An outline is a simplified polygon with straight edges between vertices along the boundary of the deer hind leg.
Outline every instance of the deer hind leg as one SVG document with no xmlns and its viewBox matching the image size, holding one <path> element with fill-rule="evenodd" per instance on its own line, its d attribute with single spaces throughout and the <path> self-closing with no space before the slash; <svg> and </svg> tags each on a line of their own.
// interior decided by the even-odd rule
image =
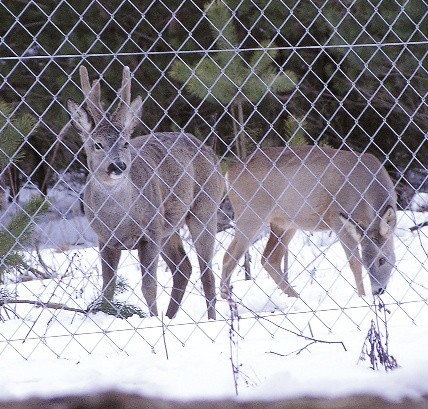
<svg viewBox="0 0 428 409">
<path fill-rule="evenodd" d="M 292 229 L 284 230 L 272 224 L 269 238 L 262 257 L 262 265 L 282 291 L 290 297 L 299 297 L 298 293 L 292 288 L 288 281 L 288 245 L 297 230 Z M 284 271 L 282 270 L 281 265 L 282 261 L 284 261 Z"/>
<path fill-rule="evenodd" d="M 168 266 L 172 274 L 173 282 L 173 286 L 170 300 L 166 314 L 168 318 L 174 318 L 180 306 L 189 280 L 192 272 L 192 267 L 184 249 L 182 240 L 178 233 L 173 233 L 165 242 L 163 246 L 162 257 Z"/>
<path fill-rule="evenodd" d="M 210 219 L 205 222 L 197 217 L 198 216 L 189 215 L 187 223 L 198 258 L 200 268 L 202 285 L 206 300 L 207 305 L 208 319 L 216 319 L 216 313 L 215 309 L 216 297 L 215 278 L 212 269 L 212 261 L 214 252 L 215 238 L 217 227 L 217 222 L 216 209 L 214 209 L 212 213 L 209 213 Z"/>
<path fill-rule="evenodd" d="M 221 283 L 221 298 L 228 299 L 231 294 L 230 281 L 232 273 L 241 258 L 253 243 L 264 227 L 263 219 L 262 219 L 250 210 L 237 218 L 236 222 L 235 235 L 231 243 L 226 251 L 223 259 L 223 263 Z"/>
</svg>

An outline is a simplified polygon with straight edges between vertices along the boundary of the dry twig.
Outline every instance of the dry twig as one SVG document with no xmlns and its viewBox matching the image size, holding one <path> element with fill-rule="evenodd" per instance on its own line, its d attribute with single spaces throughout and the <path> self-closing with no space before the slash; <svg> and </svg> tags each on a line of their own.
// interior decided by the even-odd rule
<svg viewBox="0 0 428 409">
<path fill-rule="evenodd" d="M 389 353 L 389 336 L 387 324 L 387 314 L 391 313 L 385 306 L 381 299 L 378 297 L 378 306 L 374 301 L 375 319 L 371 319 L 371 325 L 362 348 L 359 360 L 363 361 L 366 360 L 366 356 L 369 358 L 372 370 L 378 370 L 380 365 L 384 367 L 385 371 L 387 372 L 396 368 L 399 366 L 396 359 L 391 355 Z M 383 323 L 385 335 L 383 337 L 380 326 L 380 321 Z M 383 320 L 379 318 L 378 312 L 383 311 L 384 315 Z"/>
<path fill-rule="evenodd" d="M 237 330 L 239 330 L 239 316 L 236 303 L 233 299 L 231 293 L 227 300 L 230 311 L 229 341 L 230 349 L 230 358 L 234 382 L 235 390 L 236 395 L 238 395 L 238 378 L 239 374 L 238 353 L 238 349 Z"/>
</svg>

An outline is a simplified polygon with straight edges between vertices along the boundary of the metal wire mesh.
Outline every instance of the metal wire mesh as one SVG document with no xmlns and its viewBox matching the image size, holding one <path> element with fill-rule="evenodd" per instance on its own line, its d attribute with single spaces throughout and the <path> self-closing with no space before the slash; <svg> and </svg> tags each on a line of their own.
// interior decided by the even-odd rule
<svg viewBox="0 0 428 409">
<path fill-rule="evenodd" d="M 398 195 L 398 222 L 395 235 L 396 262 L 392 279 L 384 297 L 392 319 L 419 322 L 427 313 L 427 287 L 425 214 L 413 197 L 427 188 L 427 84 L 428 8 L 425 0 L 393 1 L 213 1 L 88 1 L 62 0 L 58 2 L 22 2 L 4 1 L 0 3 L 1 29 L 0 62 L 1 87 L 0 124 L 2 259 L 0 297 L 0 354 L 13 351 L 26 359 L 43 347 L 62 357 L 77 351 L 91 353 L 100 349 L 125 350 L 143 345 L 153 349 L 162 347 L 165 331 L 184 346 L 198 331 L 214 342 L 230 320 L 229 304 L 220 298 L 220 281 L 223 257 L 234 235 L 233 212 L 227 199 L 218 204 L 218 224 L 212 269 L 216 277 L 217 321 L 208 323 L 204 293 L 191 234 L 185 226 L 179 230 L 194 270 L 176 318 L 169 321 L 164 316 L 173 285 L 167 256 L 161 259 L 157 271 L 159 317 L 147 318 L 147 303 L 142 294 L 137 251 L 124 251 L 119 269 L 118 298 L 121 308 L 130 307 L 126 321 L 85 310 L 101 294 L 102 278 L 97 235 L 83 213 L 82 196 L 92 174 L 81 139 L 71 125 L 66 99 L 88 104 L 88 95 L 83 95 L 78 73 L 82 64 L 88 68 L 90 79 L 101 81 L 103 111 L 112 113 L 123 95 L 119 92 L 124 65 L 130 67 L 133 96 L 141 95 L 143 112 L 133 136 L 158 132 L 193 133 L 204 145 L 214 147 L 223 173 L 237 161 L 259 149 L 275 146 L 317 145 L 375 155 L 390 174 Z M 298 232 L 289 245 L 288 278 L 301 297 L 286 297 L 260 265 L 267 240 L 268 225 L 252 238 L 246 265 L 251 267 L 251 280 L 245 280 L 242 265 L 232 275 L 233 294 L 241 319 L 240 337 L 250 336 L 255 325 L 264 328 L 270 337 L 284 330 L 302 334 L 334 332 L 337 327 L 361 328 L 373 308 L 371 298 L 358 298 L 352 273 L 334 232 Z M 22 209 L 34 228 L 27 239 L 28 230 L 9 224 Z M 37 217 L 41 204 L 32 209 L 25 206 L 33 195 L 42 195 L 49 207 Z M 308 197 L 301 195 L 299 209 L 308 205 Z M 192 212 L 193 203 L 177 199 Z M 155 166 L 151 178 L 155 178 L 159 168 Z M 163 146 L 169 156 L 172 146 Z M 170 199 L 167 194 L 159 209 Z M 158 157 L 159 166 L 167 159 Z M 190 174 L 185 165 L 182 174 Z"/>
</svg>

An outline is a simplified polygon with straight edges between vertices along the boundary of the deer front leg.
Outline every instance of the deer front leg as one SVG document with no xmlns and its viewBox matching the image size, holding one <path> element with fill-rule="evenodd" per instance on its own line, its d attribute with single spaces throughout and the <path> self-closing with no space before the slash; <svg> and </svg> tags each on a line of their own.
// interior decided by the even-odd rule
<svg viewBox="0 0 428 409">
<path fill-rule="evenodd" d="M 140 262 L 142 277 L 142 292 L 147 304 L 151 316 L 157 316 L 158 313 L 156 301 L 157 297 L 157 270 L 159 254 L 161 245 L 160 241 L 149 237 L 145 241 L 141 241 L 138 246 L 138 254 Z"/>
<path fill-rule="evenodd" d="M 88 306 L 87 311 L 102 311 L 106 313 L 111 313 L 112 309 L 112 302 L 116 286 L 116 273 L 120 258 L 121 251 L 119 250 L 106 247 L 104 243 L 100 243 L 99 246 L 100 252 L 103 283 L 102 291 L 101 295 Z"/>
<path fill-rule="evenodd" d="M 111 301 L 113 298 L 116 286 L 117 270 L 121 254 L 121 250 L 109 248 L 104 245 L 100 243 L 100 252 L 102 272 L 103 282 L 102 297 L 101 302 Z"/>
<path fill-rule="evenodd" d="M 280 228 L 272 225 L 270 235 L 262 257 L 262 265 L 282 291 L 290 297 L 299 297 L 299 295 L 291 286 L 288 281 L 288 245 L 295 234 L 296 230 L 292 229 L 286 230 Z M 281 264 L 284 260 L 284 271 L 282 271 Z"/>
<path fill-rule="evenodd" d="M 231 295 L 231 289 L 230 282 L 232 273 L 239 261 L 255 240 L 263 228 L 263 221 L 260 216 L 254 213 L 250 209 L 248 212 L 241 215 L 236 219 L 235 235 L 224 255 L 223 261 L 222 275 L 220 289 L 221 287 L 221 295 L 223 299 L 229 299 Z"/>
</svg>

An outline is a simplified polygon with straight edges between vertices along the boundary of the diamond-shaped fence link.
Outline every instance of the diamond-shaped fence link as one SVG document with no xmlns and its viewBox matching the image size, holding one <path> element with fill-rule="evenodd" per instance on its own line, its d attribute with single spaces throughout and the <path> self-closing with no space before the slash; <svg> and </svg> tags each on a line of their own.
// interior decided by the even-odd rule
<svg viewBox="0 0 428 409">
<path fill-rule="evenodd" d="M 0 207 L 0 354 L 15 352 L 25 359 L 46 348 L 60 357 L 103 350 L 124 351 L 147 346 L 154 350 L 164 347 L 166 336 L 184 345 L 199 333 L 215 342 L 228 327 L 235 307 L 240 317 L 240 338 L 250 337 L 257 327 L 271 337 L 285 331 L 312 337 L 342 328 L 361 329 L 374 311 L 371 291 L 380 292 L 393 322 L 410 324 L 425 321 L 428 313 L 427 233 L 427 205 L 428 111 L 427 102 L 428 2 L 421 0 L 371 2 L 282 0 L 250 1 L 76 1 L 0 2 L 0 55 Z M 364 266 L 360 283 L 360 251 Z"/>
</svg>

